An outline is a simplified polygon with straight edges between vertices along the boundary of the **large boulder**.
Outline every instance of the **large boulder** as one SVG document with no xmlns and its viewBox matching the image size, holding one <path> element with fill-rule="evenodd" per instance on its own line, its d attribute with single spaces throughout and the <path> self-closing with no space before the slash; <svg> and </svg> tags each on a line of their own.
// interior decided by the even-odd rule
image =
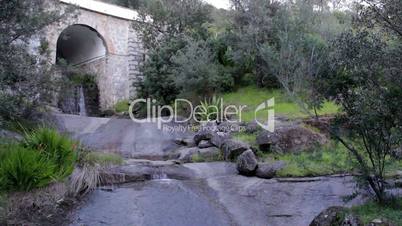
<svg viewBox="0 0 402 226">
<path fill-rule="evenodd" d="M 214 136 L 215 132 L 214 131 L 206 130 L 201 130 L 197 132 L 194 137 L 194 141 L 197 146 L 198 146 L 201 141 L 206 140 L 212 140 L 210 139 Z"/>
<path fill-rule="evenodd" d="M 180 155 L 179 156 L 178 160 L 181 162 L 185 163 L 189 163 L 197 161 L 215 161 L 219 159 L 220 159 L 221 153 L 219 149 L 215 147 L 213 147 L 205 148 L 201 149 L 197 147 L 192 147 L 194 148 L 186 148 L 179 150 Z"/>
<path fill-rule="evenodd" d="M 281 161 L 276 161 L 278 162 L 268 163 L 259 163 L 256 172 L 256 176 L 260 178 L 269 179 L 275 177 L 277 172 L 285 167 L 285 163 Z"/>
<path fill-rule="evenodd" d="M 222 145 L 223 156 L 226 161 L 230 160 L 234 160 L 240 155 L 244 152 L 250 149 L 250 145 L 247 144 L 243 142 L 235 140 L 228 139 L 224 141 L 224 142 Z"/>
<path fill-rule="evenodd" d="M 202 141 L 207 141 L 214 146 L 218 148 L 221 148 L 224 142 L 230 137 L 228 133 L 214 131 L 206 130 L 199 130 L 201 131 L 197 132 L 193 139 L 196 146 L 199 146 Z"/>
<path fill-rule="evenodd" d="M 247 150 L 240 155 L 237 160 L 237 168 L 238 172 L 242 175 L 249 176 L 253 176 L 255 173 L 258 166 L 258 162 L 256 157 L 253 151 L 251 150 Z"/>
<path fill-rule="evenodd" d="M 222 148 L 223 145 L 225 141 L 229 139 L 230 137 L 230 135 L 226 133 L 222 132 L 218 132 L 213 134 L 211 139 L 209 140 L 211 144 L 218 148 Z"/>
<path fill-rule="evenodd" d="M 272 151 L 270 152 L 289 153 L 296 153 L 314 148 L 317 145 L 322 145 L 326 143 L 327 139 L 324 135 L 299 125 L 294 126 L 278 128 L 275 132 L 263 131 L 257 136 L 257 143 L 262 151 L 265 152 Z"/>
<path fill-rule="evenodd" d="M 202 140 L 198 145 L 198 147 L 202 149 L 211 147 L 214 145 L 208 140 Z"/>
<path fill-rule="evenodd" d="M 310 224 L 310 226 L 359 226 L 363 226 L 363 224 L 359 218 L 349 213 L 347 208 L 335 206 L 336 207 L 331 207 L 327 209 L 322 212 L 316 217 L 314 219 Z"/>
</svg>

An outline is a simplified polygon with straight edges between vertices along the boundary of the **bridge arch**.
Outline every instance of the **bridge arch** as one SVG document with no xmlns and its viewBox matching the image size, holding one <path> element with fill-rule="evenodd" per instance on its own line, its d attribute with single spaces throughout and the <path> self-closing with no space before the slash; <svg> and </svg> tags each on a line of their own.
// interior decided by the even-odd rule
<svg viewBox="0 0 402 226">
<path fill-rule="evenodd" d="M 142 76 L 140 72 L 140 65 L 144 59 L 144 51 L 142 43 L 132 24 L 137 15 L 136 11 L 95 0 L 60 0 L 51 2 L 55 6 L 65 10 L 72 5 L 76 5 L 76 10 L 59 21 L 47 26 L 41 36 L 46 39 L 51 63 L 61 63 L 62 58 L 69 64 L 75 66 L 89 74 L 95 75 L 95 81 L 99 91 L 99 105 L 102 111 L 113 109 L 116 103 L 123 100 L 127 100 L 136 96 L 137 88 L 134 84 L 138 84 L 142 80 Z M 41 43 L 38 38 L 37 43 Z"/>
<path fill-rule="evenodd" d="M 65 61 L 65 63 L 73 65 L 78 65 L 92 62 L 106 57 L 108 53 L 108 48 L 105 40 L 103 36 L 95 29 L 88 25 L 82 24 L 73 24 L 64 29 L 60 34 L 57 40 L 56 60 L 56 64 Z"/>
</svg>

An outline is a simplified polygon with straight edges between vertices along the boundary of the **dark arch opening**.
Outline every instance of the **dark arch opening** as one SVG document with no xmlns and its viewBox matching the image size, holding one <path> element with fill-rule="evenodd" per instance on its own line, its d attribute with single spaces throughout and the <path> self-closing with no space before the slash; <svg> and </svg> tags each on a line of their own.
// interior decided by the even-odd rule
<svg viewBox="0 0 402 226">
<path fill-rule="evenodd" d="M 73 114 L 77 114 L 85 116 L 95 116 L 99 115 L 99 91 L 94 74 L 90 69 L 90 64 L 107 56 L 107 46 L 102 36 L 94 29 L 86 25 L 76 24 L 77 25 L 72 25 L 63 30 L 59 37 L 57 42 L 56 59 L 56 64 L 61 65 L 67 65 L 74 66 L 72 71 L 70 66 L 64 74 L 67 81 L 61 91 L 58 106 L 64 113 Z"/>
<path fill-rule="evenodd" d="M 84 64 L 105 57 L 107 54 L 107 47 L 105 42 L 102 36 L 94 29 L 86 25 L 76 24 L 77 25 L 72 25 L 66 28 L 60 35 L 57 42 L 57 48 L 56 63 L 60 63 L 63 59 L 67 64 L 74 65 Z"/>
</svg>

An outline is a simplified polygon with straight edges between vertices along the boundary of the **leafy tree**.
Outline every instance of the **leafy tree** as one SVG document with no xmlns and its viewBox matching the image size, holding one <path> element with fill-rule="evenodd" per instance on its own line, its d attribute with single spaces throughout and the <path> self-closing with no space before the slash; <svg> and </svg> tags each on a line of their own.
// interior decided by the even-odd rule
<svg viewBox="0 0 402 226">
<path fill-rule="evenodd" d="M 350 32 L 342 35 L 335 41 L 333 47 L 334 51 L 331 59 L 334 72 L 324 79 L 330 81 L 322 92 L 342 106 L 343 114 L 338 116 L 338 121 L 349 126 L 349 136 L 340 138 L 358 161 L 364 180 L 369 186 L 380 202 L 384 202 L 386 198 L 385 193 L 385 168 L 392 149 L 397 147 L 401 144 L 402 112 L 398 106 L 401 102 L 402 95 L 401 71 L 395 74 L 392 68 L 399 66 L 387 63 L 391 56 L 392 48 L 378 36 L 363 32 L 355 34 Z"/>
<path fill-rule="evenodd" d="M 211 96 L 213 92 L 230 89 L 233 85 L 233 79 L 229 71 L 225 66 L 229 64 L 225 55 L 227 47 L 217 37 L 213 37 L 208 31 L 208 25 L 211 20 L 210 15 L 211 6 L 210 6 L 199 0 L 186 0 L 182 1 L 172 0 L 154 0 L 140 8 L 140 19 L 134 23 L 134 27 L 140 31 L 140 38 L 143 40 L 145 47 L 148 51 L 148 56 L 142 67 L 144 79 L 139 85 L 139 96 L 144 97 L 150 97 L 158 100 L 160 104 L 171 104 L 177 96 L 190 98 L 193 100 L 199 100 Z"/>
<path fill-rule="evenodd" d="M 31 38 L 47 25 L 59 19 L 61 16 L 58 11 L 46 11 L 46 1 L 42 0 L 1 0 L 0 23 L 0 61 L 0 120 L 11 120 L 29 116 L 35 108 L 41 105 L 41 104 L 46 97 L 50 97 L 49 93 L 50 76 L 46 58 L 29 50 L 29 41 L 33 39 Z M 39 53 L 46 54 L 46 43 L 43 41 Z"/>
<path fill-rule="evenodd" d="M 323 48 L 324 51 L 317 51 L 320 43 L 308 41 L 307 36 L 300 32 L 286 32 L 283 37 L 278 52 L 270 45 L 262 47 L 267 62 L 277 62 L 282 70 L 277 70 L 277 78 L 285 88 L 304 108 L 306 113 L 311 113 L 305 106 L 314 102 L 315 97 L 319 99 L 335 100 L 341 107 L 343 112 L 338 115 L 336 123 L 327 129 L 330 134 L 347 148 L 357 161 L 361 174 L 361 178 L 364 183 L 380 202 L 386 202 L 385 181 L 385 169 L 392 149 L 397 147 L 401 144 L 402 112 L 399 106 L 402 100 L 401 79 L 402 67 L 400 63 L 402 50 L 401 39 L 398 33 L 393 28 L 400 26 L 395 24 L 392 29 L 379 20 L 375 26 L 391 32 L 387 35 L 359 30 L 345 32 L 340 35 L 327 47 Z M 347 134 L 339 131 L 345 124 L 348 128 Z M 362 9 L 370 11 L 372 6 L 362 6 Z M 302 95 L 310 91 L 314 87 L 312 95 Z M 367 28 L 371 24 L 366 24 L 363 28 Z M 308 48 L 302 47 L 307 43 Z M 325 48 L 330 51 L 326 54 Z M 321 59 L 326 59 L 321 63 Z"/>
<path fill-rule="evenodd" d="M 175 65 L 174 68 L 174 81 L 179 90 L 181 90 L 181 97 L 191 97 L 195 94 L 196 95 L 195 99 L 201 100 L 207 97 L 212 97 L 216 92 L 226 90 L 233 86 L 233 78 L 223 70 L 223 66 L 215 62 L 214 52 L 210 45 L 205 40 L 190 40 L 187 41 L 186 47 L 180 50 L 172 59 Z"/>
<path fill-rule="evenodd" d="M 358 21 L 362 23 L 359 25 L 362 25 L 371 28 L 375 26 L 382 28 L 386 31 L 391 32 L 399 36 L 402 36 L 402 0 L 362 0 L 362 3 L 358 4 Z"/>
<path fill-rule="evenodd" d="M 153 49 L 155 48 L 166 40 L 183 35 L 183 34 L 196 37 L 201 36 L 202 37 L 206 30 L 202 25 L 209 20 L 209 6 L 200 0 L 153 0 L 148 2 L 138 9 L 139 15 L 138 21 L 134 22 L 134 26 L 139 33 L 146 49 Z"/>
<path fill-rule="evenodd" d="M 180 90 L 176 88 L 174 79 L 173 68 L 173 63 L 171 58 L 176 54 L 179 49 L 183 48 L 185 44 L 182 40 L 171 39 L 164 42 L 164 43 L 154 49 L 149 50 L 148 57 L 142 66 L 142 71 L 144 78 L 142 82 L 139 85 L 138 95 L 141 97 L 148 97 L 159 101 L 160 104 L 171 104 L 180 92 Z"/>
<path fill-rule="evenodd" d="M 231 46 L 232 46 L 231 57 L 236 65 L 244 65 L 243 67 L 248 69 L 247 73 L 253 73 L 256 77 L 256 81 L 257 85 L 262 86 L 274 87 L 278 85 L 275 77 L 271 74 L 267 73 L 267 69 L 259 51 L 259 46 L 265 43 L 269 43 L 272 44 L 277 42 L 276 35 L 276 28 L 274 20 L 281 8 L 281 4 L 277 1 L 258 0 L 254 1 L 246 0 L 231 0 L 234 9 L 233 14 L 233 23 L 232 25 L 233 35 Z"/>
</svg>

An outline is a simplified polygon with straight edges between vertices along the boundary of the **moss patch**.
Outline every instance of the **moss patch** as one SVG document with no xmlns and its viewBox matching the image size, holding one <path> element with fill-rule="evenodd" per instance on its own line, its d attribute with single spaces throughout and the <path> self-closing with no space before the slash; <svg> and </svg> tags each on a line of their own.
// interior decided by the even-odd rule
<svg viewBox="0 0 402 226">
<path fill-rule="evenodd" d="M 115 112 L 119 113 L 128 112 L 129 110 L 130 102 L 127 100 L 123 100 L 125 101 L 121 101 L 116 104 L 114 108 Z"/>
</svg>

